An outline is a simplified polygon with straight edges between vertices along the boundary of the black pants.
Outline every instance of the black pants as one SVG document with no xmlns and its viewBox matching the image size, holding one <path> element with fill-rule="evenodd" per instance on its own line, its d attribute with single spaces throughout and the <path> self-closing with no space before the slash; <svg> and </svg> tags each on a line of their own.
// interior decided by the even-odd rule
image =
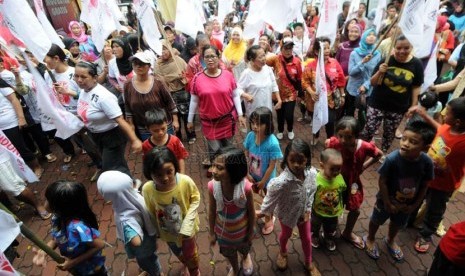
<svg viewBox="0 0 465 276">
<path fill-rule="evenodd" d="M 63 151 L 66 155 L 75 155 L 75 151 L 73 143 L 71 142 L 71 138 L 63 139 L 55 136 L 57 130 L 55 129 L 56 130 L 51 130 L 46 132 L 49 137 L 55 137 L 53 138 Z"/>
<path fill-rule="evenodd" d="M 127 139 L 125 135 L 118 126 L 108 131 L 101 133 L 90 133 L 91 138 L 96 144 L 102 158 L 102 171 L 115 170 L 125 173 L 131 177 L 131 174 L 126 161 L 125 156 L 125 150 L 127 142 Z"/>
<path fill-rule="evenodd" d="M 423 226 L 420 232 L 421 236 L 426 239 L 430 238 L 436 232 L 439 225 L 442 220 L 446 210 L 447 203 L 452 195 L 452 192 L 447 192 L 429 188 L 426 197 L 426 207 L 425 216 L 423 220 Z"/>
<path fill-rule="evenodd" d="M 286 121 L 287 125 L 287 131 L 289 132 L 293 131 L 294 116 L 294 112 L 296 104 L 296 101 L 291 101 L 289 102 L 283 102 L 281 108 L 276 111 L 277 113 L 278 128 L 278 132 L 281 133 L 284 131 L 284 124 Z"/>
<path fill-rule="evenodd" d="M 23 137 L 23 135 L 21 131 L 18 126 L 11 128 L 2 130 L 6 136 L 8 138 L 18 151 L 25 162 L 29 162 L 35 159 L 37 159 L 36 158 L 33 152 L 27 147 Z"/>
<path fill-rule="evenodd" d="M 335 125 L 338 113 L 339 110 L 332 109 L 328 108 L 328 122 L 325 126 L 325 130 L 327 135 L 327 138 L 334 136 L 335 132 Z M 316 138 L 319 138 L 320 132 L 319 130 L 315 135 Z M 311 112 L 311 116 L 313 117 L 313 112 Z"/>
<path fill-rule="evenodd" d="M 428 276 L 460 276 L 465 275 L 465 270 L 464 266 L 460 267 L 456 264 L 453 263 L 444 255 L 439 246 L 438 246 L 434 254 L 433 262 L 432 263 L 430 269 L 428 273 Z"/>
<path fill-rule="evenodd" d="M 177 132 L 176 131 L 176 136 L 180 139 L 182 139 L 181 128 L 183 122 L 184 125 L 184 129 L 188 140 L 189 140 L 196 137 L 195 131 L 189 131 L 187 127 L 187 121 L 189 110 L 190 99 L 190 95 L 187 91 L 183 90 L 179 90 L 179 91 L 172 92 L 171 95 L 175 103 L 178 110 L 178 120 L 179 128 Z"/>
<path fill-rule="evenodd" d="M 188 140 L 195 138 L 196 138 L 196 134 L 195 131 L 189 131 L 187 127 L 188 119 L 188 114 L 182 114 L 178 113 L 178 120 L 179 128 L 177 132 L 176 131 L 176 136 L 180 139 L 182 139 L 181 126 L 183 125 Z"/>
<path fill-rule="evenodd" d="M 76 143 L 81 145 L 91 159 L 93 163 L 97 168 L 101 169 L 102 165 L 102 159 L 99 151 L 95 143 L 92 139 L 88 132 L 84 130 L 81 130 L 81 131 L 72 136 L 72 138 Z"/>
<path fill-rule="evenodd" d="M 37 147 L 43 156 L 47 155 L 51 153 L 50 147 L 47 136 L 43 130 L 40 124 L 34 124 L 27 127 L 22 130 L 23 134 L 23 137 L 27 147 L 33 152 L 37 151 Z"/>
</svg>

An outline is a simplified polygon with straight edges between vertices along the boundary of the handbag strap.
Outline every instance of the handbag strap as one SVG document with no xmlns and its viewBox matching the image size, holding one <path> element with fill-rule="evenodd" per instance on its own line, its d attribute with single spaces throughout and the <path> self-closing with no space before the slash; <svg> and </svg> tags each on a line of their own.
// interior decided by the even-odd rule
<svg viewBox="0 0 465 276">
<path fill-rule="evenodd" d="M 286 75 L 286 76 L 291 83 L 297 91 L 298 89 L 299 91 L 299 87 L 296 80 L 290 76 L 289 72 L 288 72 L 286 64 L 282 58 L 281 61 L 284 71 Z"/>
</svg>

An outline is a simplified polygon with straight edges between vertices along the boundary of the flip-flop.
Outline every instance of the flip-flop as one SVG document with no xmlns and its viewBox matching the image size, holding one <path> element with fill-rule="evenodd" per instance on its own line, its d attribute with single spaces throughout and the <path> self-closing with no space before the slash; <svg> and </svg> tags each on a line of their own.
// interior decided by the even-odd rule
<svg viewBox="0 0 465 276">
<path fill-rule="evenodd" d="M 391 256 L 395 261 L 400 262 L 404 260 L 404 255 L 400 247 L 397 249 L 392 248 L 389 244 L 387 238 L 384 238 L 384 241 L 388 250 L 388 251 Z"/>
<path fill-rule="evenodd" d="M 253 260 L 252 263 L 250 267 L 245 267 L 244 265 L 244 261 L 242 261 L 242 274 L 245 276 L 249 276 L 253 274 L 254 269 L 253 264 Z"/>
<path fill-rule="evenodd" d="M 416 242 L 414 246 L 415 250 L 420 253 L 426 253 L 429 249 L 430 245 L 430 241 L 426 240 L 421 237 L 418 237 Z"/>
<path fill-rule="evenodd" d="M 267 226 L 267 224 L 266 222 L 262 229 L 262 231 L 261 231 L 263 235 L 268 235 L 272 233 L 274 229 L 274 223 L 271 224 Z"/>
<path fill-rule="evenodd" d="M 364 236 L 363 239 L 364 243 L 366 244 L 365 251 L 369 257 L 375 260 L 378 260 L 380 256 L 379 251 L 378 244 L 377 246 L 376 242 L 374 243 L 372 248 L 370 249 L 367 244 L 366 239 L 367 241 L 367 236 Z"/>
<path fill-rule="evenodd" d="M 357 235 L 355 240 L 347 237 L 343 235 L 341 235 L 343 239 L 350 243 L 355 247 L 362 250 L 366 248 L 365 247 L 366 245 L 364 240 L 358 236 Z"/>
</svg>

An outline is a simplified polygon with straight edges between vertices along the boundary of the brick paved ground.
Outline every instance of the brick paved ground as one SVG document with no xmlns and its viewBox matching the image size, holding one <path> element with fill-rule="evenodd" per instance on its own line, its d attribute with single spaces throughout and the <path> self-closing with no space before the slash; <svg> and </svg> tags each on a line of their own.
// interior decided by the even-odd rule
<svg viewBox="0 0 465 276">
<path fill-rule="evenodd" d="M 313 257 L 323 275 L 424 275 L 431 263 L 434 247 L 428 254 L 418 255 L 413 248 L 413 243 L 416 232 L 413 228 L 402 231 L 399 235 L 399 243 L 405 253 L 405 261 L 399 264 L 394 262 L 388 254 L 382 239 L 387 233 L 387 225 L 380 228 L 377 238 L 382 257 L 377 261 L 373 261 L 362 251 L 341 240 L 337 240 L 337 250 L 331 253 L 324 249 L 313 250 Z M 95 183 L 90 183 L 89 179 L 94 171 L 86 166 L 90 159 L 85 155 L 80 155 L 72 161 L 70 168 L 66 171 L 61 168 L 62 163 L 43 164 L 46 170 L 40 183 L 31 186 L 38 192 L 39 200 L 44 200 L 44 192 L 46 185 L 57 179 L 70 179 L 80 181 L 88 187 L 89 201 L 99 220 L 102 237 L 108 244 L 105 253 L 107 257 L 106 264 L 112 275 L 138 275 L 138 267 L 134 260 L 128 261 L 121 243 L 116 241 L 116 232 L 111 205 L 104 203 L 102 197 L 98 195 Z M 204 144 L 200 138 L 196 144 L 187 147 L 191 154 L 186 165 L 187 174 L 193 178 L 201 191 L 202 199 L 199 209 L 200 221 L 200 231 L 197 236 L 201 263 L 201 271 L 203 275 L 226 275 L 227 263 L 218 251 L 218 247 L 210 248 L 208 241 L 207 218 L 207 195 L 205 170 L 200 163 L 203 158 Z M 278 249 L 277 236 L 280 224 L 276 223 L 275 232 L 265 237 L 258 234 L 253 244 L 252 254 L 254 261 L 256 275 L 304 275 L 303 266 L 303 255 L 297 234 L 289 241 L 289 269 L 283 273 L 276 270 L 275 260 Z M 378 189 L 377 184 L 378 175 L 375 170 L 380 166 L 376 164 L 365 172 L 362 178 L 365 188 L 365 200 L 355 232 L 361 236 L 367 233 L 369 219 Z M 18 251 L 21 257 L 15 260 L 14 265 L 19 271 L 27 275 L 67 275 L 63 272 L 57 272 L 55 263 L 50 261 L 45 269 L 32 266 L 31 242 L 21 237 Z M 32 208 L 25 206 L 18 212 L 18 216 L 40 237 L 47 241 L 51 238 L 48 234 L 50 228 L 49 221 L 43 221 L 34 216 Z M 179 275 L 182 265 L 169 251 L 164 242 L 159 242 L 159 254 L 165 275 Z M 446 227 L 454 223 L 465 220 L 464 208 L 465 195 L 459 194 L 448 205 L 445 222 Z M 130 167 L 135 177 L 142 178 L 140 156 L 129 155 Z M 310 126 L 296 123 L 296 136 L 310 142 Z M 321 143 L 313 150 L 313 155 L 318 156 L 323 147 Z M 245 134 L 239 133 L 236 137 L 236 142 L 241 143 Z M 317 167 L 318 160 L 313 156 L 312 164 Z M 285 138 L 281 143 L 283 150 L 287 142 Z M 54 145 L 54 150 L 58 153 L 59 149 Z M 435 237 L 434 241 L 436 245 L 439 239 Z M 198 129 L 198 137 L 203 137 Z M 258 233 L 262 225 L 258 224 Z M 398 147 L 398 140 L 393 144 Z M 60 161 L 63 154 L 59 153 Z"/>
</svg>

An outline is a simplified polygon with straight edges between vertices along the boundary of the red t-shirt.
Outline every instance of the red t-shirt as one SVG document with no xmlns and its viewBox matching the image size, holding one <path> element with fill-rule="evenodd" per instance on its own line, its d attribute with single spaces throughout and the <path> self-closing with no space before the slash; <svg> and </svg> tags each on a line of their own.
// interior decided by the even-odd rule
<svg viewBox="0 0 465 276">
<path fill-rule="evenodd" d="M 451 226 L 445 235 L 441 240 L 439 246 L 441 250 L 448 260 L 460 267 L 465 268 L 465 221 Z"/>
<path fill-rule="evenodd" d="M 179 138 L 173 135 L 168 134 L 169 136 L 167 141 L 164 146 L 165 146 L 172 151 L 178 160 L 187 158 L 189 154 L 182 143 L 179 139 Z M 151 140 L 150 138 L 143 142 L 142 148 L 144 156 L 155 147 L 157 147 Z"/>
<path fill-rule="evenodd" d="M 429 183 L 429 187 L 438 190 L 448 192 L 452 192 L 459 188 L 461 180 L 465 173 L 465 134 L 450 134 L 451 126 L 445 124 L 438 128 L 436 136 L 428 152 L 429 157 L 433 160 L 434 166 L 434 179 Z"/>
</svg>

